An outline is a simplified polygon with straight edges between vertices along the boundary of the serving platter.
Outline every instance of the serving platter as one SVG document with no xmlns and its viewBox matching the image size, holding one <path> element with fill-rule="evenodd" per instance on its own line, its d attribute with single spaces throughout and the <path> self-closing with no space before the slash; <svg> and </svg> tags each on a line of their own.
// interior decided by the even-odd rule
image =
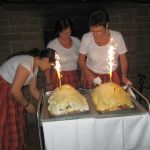
<svg viewBox="0 0 150 150">
<path fill-rule="evenodd" d="M 80 93 L 82 94 L 86 97 L 89 107 L 89 111 L 83 112 L 76 112 L 68 114 L 55 116 L 50 114 L 48 110 L 48 99 L 51 95 L 53 91 L 49 91 L 43 92 L 43 94 L 40 101 L 41 104 L 39 104 L 38 113 L 39 119 L 41 123 L 47 121 L 54 121 L 69 120 L 73 119 L 90 118 L 102 118 L 119 117 L 128 116 L 142 114 L 140 113 L 145 113 L 149 112 L 148 106 L 147 105 L 149 105 L 145 99 L 145 97 L 135 89 L 134 92 L 136 96 L 136 97 L 140 97 L 142 99 L 143 103 L 141 105 L 138 100 L 131 96 L 132 102 L 134 106 L 133 108 L 127 108 L 125 109 L 112 111 L 98 112 L 95 108 L 93 104 L 91 94 L 90 96 L 91 91 L 84 89 L 79 89 Z M 146 101 L 146 104 L 145 103 Z"/>
</svg>

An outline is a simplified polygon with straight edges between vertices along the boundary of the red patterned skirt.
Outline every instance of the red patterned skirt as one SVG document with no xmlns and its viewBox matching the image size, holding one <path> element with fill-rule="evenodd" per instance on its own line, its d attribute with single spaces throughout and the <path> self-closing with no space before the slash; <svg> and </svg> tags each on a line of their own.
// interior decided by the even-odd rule
<svg viewBox="0 0 150 150">
<path fill-rule="evenodd" d="M 61 71 L 62 79 L 61 77 L 61 82 L 62 86 L 64 84 L 68 84 L 72 86 L 77 89 L 80 87 L 79 72 L 78 70 L 74 70 L 72 71 Z M 53 90 L 57 87 L 59 87 L 59 81 L 56 70 L 54 69 L 52 69 L 50 74 L 51 78 L 50 76 L 51 80 L 51 89 Z"/>
<path fill-rule="evenodd" d="M 82 88 L 91 89 L 91 88 L 95 88 L 97 86 L 93 83 L 89 83 L 87 80 L 85 75 L 83 74 L 81 78 L 81 84 Z M 99 77 L 100 77 L 102 81 L 102 83 L 110 82 L 110 78 L 109 74 L 98 74 L 91 71 L 94 75 L 96 77 L 94 78 Z M 116 84 L 120 85 L 120 78 L 117 70 L 113 72 L 112 73 L 112 82 L 116 83 Z"/>
<path fill-rule="evenodd" d="M 15 100 L 13 98 L 10 91 L 11 89 L 11 85 L 8 83 L 0 76 L 0 150 L 24 150 L 26 149 L 25 132 L 26 125 L 25 124 L 25 117 L 24 108 Z"/>
</svg>

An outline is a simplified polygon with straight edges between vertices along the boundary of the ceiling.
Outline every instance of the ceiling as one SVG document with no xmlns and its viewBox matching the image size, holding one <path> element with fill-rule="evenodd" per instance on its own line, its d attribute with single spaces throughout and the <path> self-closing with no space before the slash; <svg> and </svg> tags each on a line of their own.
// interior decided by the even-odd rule
<svg viewBox="0 0 150 150">
<path fill-rule="evenodd" d="M 72 3 L 81 2 L 126 2 L 135 3 L 150 4 L 150 0 L 0 0 L 1 4 L 6 3 L 44 3 L 59 2 L 74 2 Z"/>
</svg>

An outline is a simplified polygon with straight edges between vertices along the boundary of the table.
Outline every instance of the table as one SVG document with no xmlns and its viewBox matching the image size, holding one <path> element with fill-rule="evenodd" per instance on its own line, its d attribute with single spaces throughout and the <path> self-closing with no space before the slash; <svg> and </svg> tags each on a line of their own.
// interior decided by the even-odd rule
<svg viewBox="0 0 150 150">
<path fill-rule="evenodd" d="M 131 109 L 124 110 L 118 111 L 114 111 L 106 113 L 98 113 L 95 109 L 92 103 L 91 98 L 89 92 L 83 94 L 86 96 L 88 103 L 90 107 L 90 111 L 85 113 L 80 114 L 68 115 L 60 117 L 55 117 L 49 116 L 47 109 L 48 105 L 48 97 L 51 95 L 52 91 L 45 92 L 41 98 L 40 102 L 39 102 L 37 114 L 38 122 L 39 133 L 39 137 L 41 137 L 41 131 L 40 127 L 42 127 L 43 136 L 43 140 L 45 145 L 45 150 L 150 150 L 150 118 L 149 111 L 150 105 L 147 99 L 140 93 L 136 90 L 134 90 L 147 104 L 148 110 L 136 100 L 137 99 L 132 98 L 132 102 L 134 103 L 135 107 Z M 42 149 L 42 138 L 40 138 L 40 145 Z"/>
<path fill-rule="evenodd" d="M 57 121 L 45 122 L 42 123 L 45 142 L 45 146 L 46 150 L 150 150 L 150 118 L 149 113 L 145 113 L 141 114 L 130 116 L 103 118 L 86 118 L 67 120 L 61 120 Z"/>
</svg>

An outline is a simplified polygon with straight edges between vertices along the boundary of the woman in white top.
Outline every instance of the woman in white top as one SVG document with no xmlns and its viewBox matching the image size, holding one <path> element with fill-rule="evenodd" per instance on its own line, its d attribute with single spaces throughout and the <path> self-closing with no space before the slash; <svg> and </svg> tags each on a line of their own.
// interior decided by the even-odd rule
<svg viewBox="0 0 150 150">
<path fill-rule="evenodd" d="M 39 100 L 40 94 L 40 92 L 37 87 L 37 78 L 38 68 L 43 71 L 49 68 L 51 68 L 52 63 L 56 62 L 55 61 L 55 51 L 51 49 L 46 49 L 42 51 L 38 49 L 32 49 L 34 50 L 20 52 L 12 56 L 5 62 L 0 66 L 0 150 L 26 150 L 26 144 L 25 137 L 26 133 L 25 118 L 25 110 L 30 113 L 35 113 L 36 111 L 35 107 L 24 96 L 22 88 L 27 85 L 29 85 L 29 89 L 31 93 L 31 94 L 35 99 Z"/>
<path fill-rule="evenodd" d="M 121 74 L 122 80 L 125 84 L 130 83 L 131 83 L 127 77 L 128 64 L 126 56 L 127 49 L 123 38 L 121 33 L 108 29 L 109 25 L 109 17 L 106 11 L 102 9 L 100 9 L 92 12 L 89 19 L 90 32 L 87 33 L 83 35 L 79 52 L 79 56 L 78 61 L 83 74 L 82 85 L 85 88 L 93 88 L 95 87 L 94 80 L 96 77 L 100 77 L 102 81 L 102 83 L 111 81 L 110 80 L 109 74 L 108 57 L 108 51 L 111 44 L 114 46 L 114 55 L 112 71 L 112 82 L 114 82 L 120 85 L 120 80 L 118 72 L 118 64 L 119 66 L 118 58 L 119 58 L 121 66 L 122 76 Z"/>
<path fill-rule="evenodd" d="M 55 49 L 60 58 L 61 72 L 62 76 L 61 80 L 62 84 L 68 84 L 78 89 L 80 84 L 79 80 L 78 69 L 77 71 L 78 65 L 77 66 L 78 51 L 80 46 L 80 42 L 79 39 L 73 36 L 71 36 L 72 30 L 72 23 L 68 17 L 63 17 L 65 18 L 60 18 L 57 22 L 55 28 L 55 32 L 57 35 L 57 37 L 49 42 L 47 46 L 47 48 L 50 48 Z M 59 81 L 56 72 L 57 71 L 53 68 L 52 70 L 47 70 L 45 73 L 46 77 L 47 87 L 49 90 L 53 90 L 57 87 L 59 86 Z"/>
</svg>

